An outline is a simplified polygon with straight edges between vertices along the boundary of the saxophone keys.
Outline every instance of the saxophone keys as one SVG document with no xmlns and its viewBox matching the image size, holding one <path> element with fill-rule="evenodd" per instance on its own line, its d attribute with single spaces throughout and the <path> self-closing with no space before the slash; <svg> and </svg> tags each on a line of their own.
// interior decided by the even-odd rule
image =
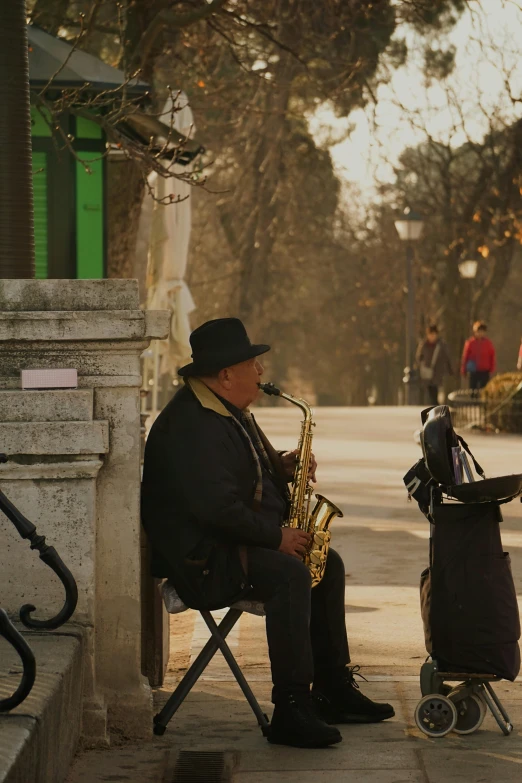
<svg viewBox="0 0 522 783">
<path fill-rule="evenodd" d="M 309 554 L 308 556 L 309 560 L 312 565 L 320 565 L 322 562 L 322 552 L 319 550 L 312 550 Z"/>
<path fill-rule="evenodd" d="M 313 540 L 314 544 L 319 547 L 324 546 L 326 538 L 326 532 L 324 531 L 318 531 L 314 533 Z"/>
</svg>

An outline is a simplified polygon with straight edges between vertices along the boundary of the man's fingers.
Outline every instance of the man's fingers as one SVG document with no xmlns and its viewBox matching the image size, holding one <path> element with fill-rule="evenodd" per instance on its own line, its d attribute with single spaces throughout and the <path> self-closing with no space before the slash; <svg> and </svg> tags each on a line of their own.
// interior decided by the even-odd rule
<svg viewBox="0 0 522 783">
<path fill-rule="evenodd" d="M 295 531 L 299 534 L 296 536 L 297 540 L 300 544 L 304 542 L 307 543 L 311 540 L 311 535 L 308 533 L 304 531 L 298 530 L 299 531 Z"/>
</svg>

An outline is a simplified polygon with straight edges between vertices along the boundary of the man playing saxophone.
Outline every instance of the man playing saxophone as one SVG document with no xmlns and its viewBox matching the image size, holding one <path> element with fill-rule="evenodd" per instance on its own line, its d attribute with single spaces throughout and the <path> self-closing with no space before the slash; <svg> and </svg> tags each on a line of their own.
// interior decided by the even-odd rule
<svg viewBox="0 0 522 783">
<path fill-rule="evenodd" d="M 212 609 L 227 606 L 244 597 L 263 601 L 273 683 L 272 699 L 274 706 L 269 742 L 300 747 L 325 747 L 343 739 L 333 724 L 378 722 L 394 716 L 393 706 L 373 702 L 359 691 L 350 662 L 345 622 L 345 576 L 342 558 L 330 547 L 323 576 L 313 590 L 310 570 L 303 561 L 312 544 L 309 532 L 282 524 L 291 503 L 288 483 L 294 476 L 296 452 L 278 455 L 258 426 L 247 407 L 258 397 L 263 368 L 257 357 L 269 350 L 269 345 L 252 345 L 242 323 L 233 317 L 209 321 L 191 333 L 192 363 L 178 371 L 186 382 L 153 424 L 146 444 L 141 516 L 152 547 L 152 576 L 170 578 L 184 603 L 193 608 Z M 310 478 L 314 478 L 315 460 L 310 458 Z"/>
</svg>

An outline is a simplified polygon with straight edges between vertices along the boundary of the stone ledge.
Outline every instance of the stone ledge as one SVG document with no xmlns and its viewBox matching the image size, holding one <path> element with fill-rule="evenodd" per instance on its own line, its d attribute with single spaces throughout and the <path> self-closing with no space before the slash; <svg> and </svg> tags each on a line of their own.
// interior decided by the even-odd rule
<svg viewBox="0 0 522 783">
<path fill-rule="evenodd" d="M 16 311 L 0 312 L 0 342 L 11 344 L 16 343 L 53 343 L 108 341 L 142 341 L 149 338 L 168 338 L 171 313 L 168 311 L 117 310 L 99 310 L 97 311 Z"/>
<path fill-rule="evenodd" d="M 0 783 L 63 783 L 79 741 L 81 726 L 81 711 L 83 688 L 83 642 L 80 630 L 71 630 L 68 635 L 61 633 L 36 634 L 20 628 L 32 649 L 36 659 L 37 671 L 35 683 L 31 692 L 25 701 L 10 713 L 0 713 Z M 15 690 L 20 679 L 21 663 L 15 651 L 5 643 L 0 646 L 0 698 L 9 695 Z"/>
<path fill-rule="evenodd" d="M 0 391 L 0 422 L 16 422 L 87 421 L 93 421 L 93 392 L 88 390 L 38 390 Z"/>
<path fill-rule="evenodd" d="M 13 312 L 28 311 L 45 311 L 134 310 L 139 310 L 139 293 L 137 280 L 21 280 L 0 280 L 0 310 Z"/>
<path fill-rule="evenodd" d="M 60 461 L 49 463 L 36 462 L 31 464 L 22 464 L 13 461 L 0 465 L 0 481 L 19 480 L 30 480 L 34 481 L 49 480 L 60 480 L 95 479 L 103 463 L 100 459 L 82 460 L 72 459 L 66 462 Z"/>
<path fill-rule="evenodd" d="M 94 421 L 90 422 L 0 422 L 0 442 L 2 452 L 8 455 L 61 455 L 72 454 L 91 455 L 104 454 L 109 451 L 109 427 L 107 421 Z"/>
<path fill-rule="evenodd" d="M 98 311 L 49 311 L 27 312 L 0 312 L 0 341 L 35 342 L 39 343 L 53 341 L 63 342 L 70 341 L 117 340 L 144 340 L 146 321 L 144 312 L 139 310 L 100 310 Z"/>
<path fill-rule="evenodd" d="M 171 312 L 166 310 L 145 310 L 145 335 L 147 338 L 158 339 L 165 339 L 169 337 L 170 330 Z"/>
</svg>

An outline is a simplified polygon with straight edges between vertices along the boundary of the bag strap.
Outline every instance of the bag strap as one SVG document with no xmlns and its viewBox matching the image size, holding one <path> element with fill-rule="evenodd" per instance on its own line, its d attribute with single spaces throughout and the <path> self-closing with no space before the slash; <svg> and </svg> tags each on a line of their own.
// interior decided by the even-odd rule
<svg viewBox="0 0 522 783">
<path fill-rule="evenodd" d="M 434 369 L 440 350 L 440 341 L 438 341 L 433 354 L 431 364 L 431 369 Z"/>
<path fill-rule="evenodd" d="M 480 465 L 476 460 L 469 447 L 465 440 L 459 435 L 456 436 L 461 445 L 471 458 L 476 471 L 481 478 L 486 479 L 485 474 L 483 469 Z"/>
</svg>

